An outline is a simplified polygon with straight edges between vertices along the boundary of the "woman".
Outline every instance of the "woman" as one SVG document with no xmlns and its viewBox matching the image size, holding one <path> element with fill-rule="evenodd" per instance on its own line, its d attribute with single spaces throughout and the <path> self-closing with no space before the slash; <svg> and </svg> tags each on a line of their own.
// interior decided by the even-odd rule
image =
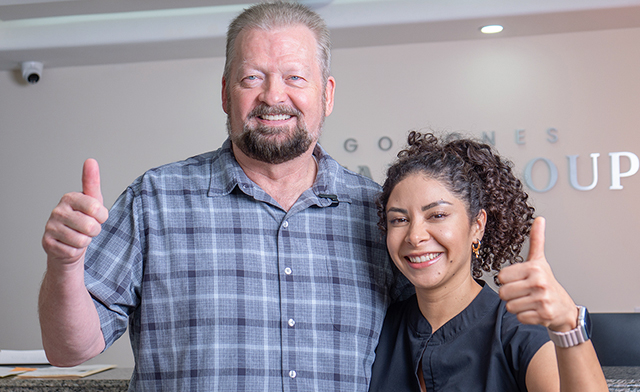
<svg viewBox="0 0 640 392">
<path fill-rule="evenodd" d="M 438 140 L 434 135 L 410 132 L 407 149 L 399 153 L 399 159 L 390 167 L 378 203 L 381 230 L 385 233 L 388 250 L 395 265 L 416 287 L 416 295 L 389 308 L 376 353 L 370 391 L 607 391 L 607 385 L 592 344 L 581 327 L 588 319 L 554 277 L 544 255 L 544 219 L 533 217 L 534 208 L 527 204 L 528 196 L 511 170 L 511 163 L 493 153 L 490 146 L 467 139 Z M 495 271 L 500 285 L 499 295 L 478 279 L 486 272 Z M 505 264 L 523 260 L 519 255 L 523 243 L 530 233 L 530 248 L 527 261 L 500 268 Z"/>
</svg>

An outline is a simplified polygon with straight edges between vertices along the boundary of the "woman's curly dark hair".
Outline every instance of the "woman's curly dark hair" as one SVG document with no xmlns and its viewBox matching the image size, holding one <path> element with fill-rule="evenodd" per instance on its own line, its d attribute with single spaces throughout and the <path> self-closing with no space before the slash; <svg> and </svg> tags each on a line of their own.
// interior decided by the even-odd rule
<svg viewBox="0 0 640 392">
<path fill-rule="evenodd" d="M 451 134 L 439 140 L 434 134 L 410 131 L 407 148 L 398 153 L 398 160 L 387 170 L 387 177 L 377 201 L 379 219 L 378 226 L 382 232 L 386 234 L 386 206 L 391 193 L 396 185 L 410 174 L 420 173 L 441 183 L 453 194 L 465 203 L 471 224 L 483 208 L 486 212 L 487 220 L 478 259 L 473 261 L 472 267 L 473 278 L 482 278 L 483 272 L 500 271 L 503 264 L 523 261 L 520 254 L 523 244 L 528 236 L 533 222 L 534 208 L 527 203 L 528 195 L 523 189 L 522 183 L 512 172 L 512 162 L 501 157 L 492 150 L 491 146 L 456 134 Z"/>
</svg>

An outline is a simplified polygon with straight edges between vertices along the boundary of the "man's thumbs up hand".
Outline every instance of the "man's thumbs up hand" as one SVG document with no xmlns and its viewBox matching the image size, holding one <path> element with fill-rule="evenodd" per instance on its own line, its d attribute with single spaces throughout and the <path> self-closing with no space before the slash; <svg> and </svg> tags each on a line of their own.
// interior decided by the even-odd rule
<svg viewBox="0 0 640 392">
<path fill-rule="evenodd" d="M 97 236 L 101 230 L 101 224 L 108 219 L 108 210 L 104 207 L 100 184 L 100 176 L 98 164 L 94 159 L 89 159 L 84 163 L 82 177 L 82 193 L 76 192 L 65 194 L 53 211 L 46 225 L 42 243 L 50 261 L 66 264 L 72 264 L 80 260 L 84 261 L 84 254 L 93 237 Z"/>
</svg>

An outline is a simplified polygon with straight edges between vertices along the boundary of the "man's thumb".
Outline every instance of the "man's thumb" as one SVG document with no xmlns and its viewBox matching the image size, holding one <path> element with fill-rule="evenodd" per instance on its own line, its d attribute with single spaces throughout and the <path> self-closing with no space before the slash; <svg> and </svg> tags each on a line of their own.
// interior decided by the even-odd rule
<svg viewBox="0 0 640 392">
<path fill-rule="evenodd" d="M 103 205 L 103 198 L 101 193 L 100 180 L 100 175 L 98 163 L 95 159 L 87 159 L 84 163 L 83 167 L 82 180 L 83 193 L 96 199 Z"/>
</svg>

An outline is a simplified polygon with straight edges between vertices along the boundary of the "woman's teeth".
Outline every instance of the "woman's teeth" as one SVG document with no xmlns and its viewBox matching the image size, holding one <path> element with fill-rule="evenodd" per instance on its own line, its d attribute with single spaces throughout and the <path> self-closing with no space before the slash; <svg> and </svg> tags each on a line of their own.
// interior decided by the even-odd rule
<svg viewBox="0 0 640 392">
<path fill-rule="evenodd" d="M 407 257 L 410 262 L 413 263 L 422 263 L 430 261 L 436 258 L 442 254 L 440 253 L 429 253 L 431 254 L 424 255 L 417 257 Z"/>
</svg>

